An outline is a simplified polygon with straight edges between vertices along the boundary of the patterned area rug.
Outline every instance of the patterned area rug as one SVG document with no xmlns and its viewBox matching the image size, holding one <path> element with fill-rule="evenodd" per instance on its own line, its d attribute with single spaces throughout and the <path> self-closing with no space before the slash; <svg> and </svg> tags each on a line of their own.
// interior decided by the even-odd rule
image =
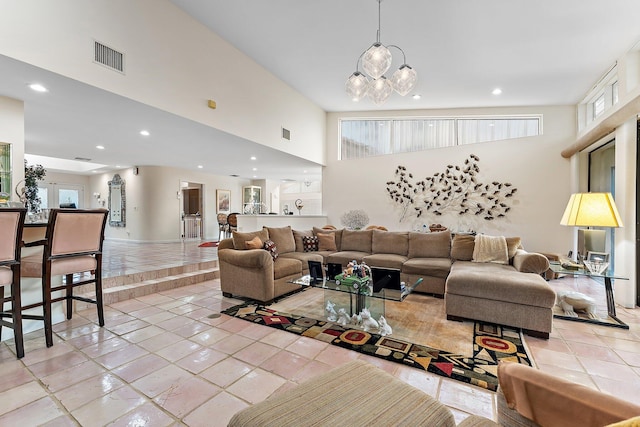
<svg viewBox="0 0 640 427">
<path fill-rule="evenodd" d="M 494 391 L 498 388 L 497 371 L 498 362 L 502 360 L 525 364 L 531 366 L 530 358 L 527 353 L 520 333 L 517 329 L 475 321 L 473 341 L 473 354 L 472 358 L 438 349 L 397 339 L 391 335 L 384 336 L 374 333 L 342 326 L 336 323 L 319 320 L 274 310 L 259 304 L 249 302 L 223 311 L 227 315 L 330 343 L 338 346 L 372 356 L 392 361 Z"/>
</svg>

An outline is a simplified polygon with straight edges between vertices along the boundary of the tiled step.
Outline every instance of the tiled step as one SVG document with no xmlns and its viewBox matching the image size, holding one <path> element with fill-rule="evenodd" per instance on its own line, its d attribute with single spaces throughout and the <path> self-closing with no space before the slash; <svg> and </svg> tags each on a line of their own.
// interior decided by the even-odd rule
<svg viewBox="0 0 640 427">
<path fill-rule="evenodd" d="M 206 262 L 139 273 L 107 278 L 103 278 L 103 301 L 105 305 L 185 286 L 191 285 L 219 278 L 218 262 L 216 260 Z M 85 287 L 78 287 L 77 295 L 94 298 L 94 285 L 90 284 Z M 82 310 L 88 308 L 89 304 L 79 301 L 75 301 L 75 311 Z"/>
</svg>

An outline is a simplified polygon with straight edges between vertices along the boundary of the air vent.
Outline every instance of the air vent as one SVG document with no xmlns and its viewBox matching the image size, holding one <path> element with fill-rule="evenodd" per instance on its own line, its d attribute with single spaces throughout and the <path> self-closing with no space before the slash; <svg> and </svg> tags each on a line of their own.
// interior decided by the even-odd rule
<svg viewBox="0 0 640 427">
<path fill-rule="evenodd" d="M 73 159 L 79 161 L 83 161 L 88 162 L 92 160 L 89 158 L 80 157 L 76 157 Z"/>
<path fill-rule="evenodd" d="M 291 140 L 291 135 L 290 130 L 286 129 L 287 128 L 282 128 L 282 138 L 289 141 Z"/>
<path fill-rule="evenodd" d="M 94 41 L 94 61 L 118 72 L 124 73 L 124 54 L 113 49 L 99 42 Z"/>
</svg>

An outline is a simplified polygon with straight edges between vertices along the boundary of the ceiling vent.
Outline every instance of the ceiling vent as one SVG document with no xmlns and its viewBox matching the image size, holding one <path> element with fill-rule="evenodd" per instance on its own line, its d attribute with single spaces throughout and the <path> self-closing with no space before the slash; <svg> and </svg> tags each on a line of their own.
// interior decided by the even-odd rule
<svg viewBox="0 0 640 427">
<path fill-rule="evenodd" d="M 124 53 L 119 52 L 99 42 L 94 41 L 94 61 L 118 72 L 124 73 Z"/>
<path fill-rule="evenodd" d="M 79 161 L 83 161 L 88 162 L 92 160 L 89 158 L 80 157 L 76 157 L 73 159 Z"/>
<path fill-rule="evenodd" d="M 282 130 L 282 139 L 289 141 L 291 140 L 291 135 L 290 130 L 287 129 L 283 127 Z"/>
</svg>

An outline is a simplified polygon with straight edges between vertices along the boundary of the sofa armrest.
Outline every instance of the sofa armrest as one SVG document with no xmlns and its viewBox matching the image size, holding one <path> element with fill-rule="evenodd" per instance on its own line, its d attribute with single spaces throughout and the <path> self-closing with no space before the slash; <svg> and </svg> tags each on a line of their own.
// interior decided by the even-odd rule
<svg viewBox="0 0 640 427">
<path fill-rule="evenodd" d="M 501 362 L 498 367 L 498 376 L 500 387 L 509 408 L 541 426 L 602 426 L 637 416 L 640 412 L 640 407 L 616 397 L 570 381 L 550 375 L 533 368 L 515 363 Z M 498 417 L 498 423 L 505 425 L 510 425 L 506 420 L 510 419 L 499 412 Z"/>
<path fill-rule="evenodd" d="M 273 258 L 266 250 L 260 249 L 241 250 L 229 249 L 223 249 L 218 251 L 218 257 L 220 261 L 228 263 L 238 267 L 249 268 L 265 268 L 273 265 Z"/>
<path fill-rule="evenodd" d="M 549 260 L 543 255 L 538 253 L 528 252 L 523 249 L 518 249 L 513 259 L 513 267 L 520 272 L 528 273 L 543 274 L 549 269 Z"/>
</svg>

